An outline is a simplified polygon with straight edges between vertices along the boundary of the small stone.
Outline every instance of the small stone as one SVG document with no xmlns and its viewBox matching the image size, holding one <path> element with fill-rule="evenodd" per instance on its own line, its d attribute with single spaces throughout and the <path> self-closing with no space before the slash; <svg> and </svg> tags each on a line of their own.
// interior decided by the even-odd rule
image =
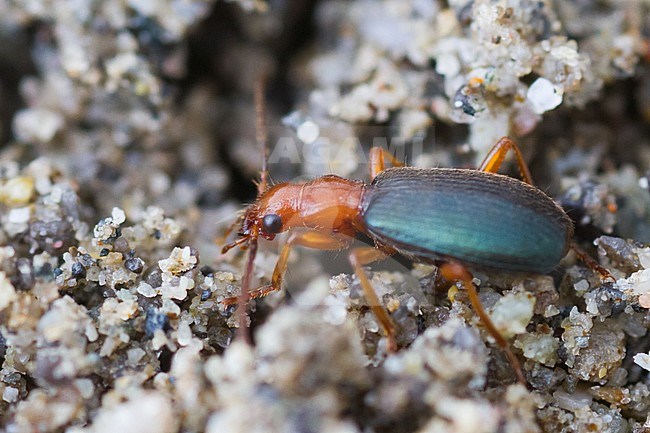
<svg viewBox="0 0 650 433">
<path fill-rule="evenodd" d="M 17 401 L 18 401 L 19 395 L 19 390 L 13 387 L 6 387 L 3 393 L 3 400 L 9 403 L 13 403 Z"/>
<path fill-rule="evenodd" d="M 571 371 L 572 376 L 585 381 L 601 382 L 605 378 L 611 373 L 615 372 L 619 367 L 625 356 L 625 335 L 622 331 L 616 330 L 612 323 L 604 322 L 597 322 L 593 327 L 586 346 L 581 348 L 575 359 L 574 367 Z"/>
<path fill-rule="evenodd" d="M 644 269 L 633 273 L 626 281 L 631 285 L 633 293 L 640 295 L 650 294 L 650 269 Z"/>
<path fill-rule="evenodd" d="M 209 266 L 205 265 L 200 268 L 200 270 L 201 274 L 206 277 L 212 277 L 215 271 Z"/>
<path fill-rule="evenodd" d="M 152 346 L 155 351 L 159 350 L 165 346 L 170 346 L 170 342 L 165 332 L 160 329 L 154 331 L 151 341 Z"/>
<path fill-rule="evenodd" d="M 222 327 L 217 327 L 215 328 L 210 328 L 208 331 L 208 337 L 211 345 L 216 346 L 223 348 L 227 348 L 230 344 L 232 340 L 232 332 L 230 329 Z"/>
<path fill-rule="evenodd" d="M 72 265 L 71 270 L 72 276 L 76 278 L 83 278 L 86 274 L 86 270 L 81 263 L 76 262 Z"/>
<path fill-rule="evenodd" d="M 160 268 L 163 272 L 167 272 L 176 275 L 180 274 L 194 268 L 198 264 L 198 259 L 189 246 L 183 248 L 175 247 L 172 251 L 169 258 L 158 262 Z"/>
<path fill-rule="evenodd" d="M 31 215 L 31 211 L 29 207 L 25 207 L 21 208 L 12 209 L 8 214 L 8 221 L 13 224 L 26 224 L 29 220 Z"/>
<path fill-rule="evenodd" d="M 1 202 L 11 207 L 25 206 L 29 203 L 34 193 L 34 181 L 31 177 L 25 176 L 20 176 L 18 177 L 12 178 L 3 184 L 0 184 L 0 202 Z"/>
<path fill-rule="evenodd" d="M 126 239 L 122 237 L 118 237 L 114 242 L 113 247 L 114 247 L 114 251 L 122 253 L 127 253 L 130 249 L 129 243 Z M 119 236 L 118 232 L 116 230 L 116 236 Z"/>
<path fill-rule="evenodd" d="M 310 144 L 316 141 L 320 134 L 320 127 L 314 122 L 309 120 L 304 122 L 298 127 L 296 132 L 299 139 L 306 144 Z"/>
<path fill-rule="evenodd" d="M 128 363 L 133 366 L 136 366 L 137 364 L 143 357 L 146 353 L 144 350 L 138 347 L 134 347 L 136 348 L 130 349 L 127 351 L 127 355 Z"/>
<path fill-rule="evenodd" d="M 126 217 L 124 211 L 118 207 L 114 207 L 112 210 L 111 215 L 112 218 L 114 223 L 118 224 L 118 225 L 123 223 L 126 221 Z"/>
<path fill-rule="evenodd" d="M 496 327 L 504 337 L 509 338 L 514 335 L 526 332 L 526 327 L 532 318 L 534 309 L 535 299 L 531 293 L 522 291 L 520 292 L 508 293 L 502 297 L 495 305 L 490 316 Z"/>
<path fill-rule="evenodd" d="M 121 402 L 112 407 L 102 406 L 93 423 L 93 433 L 111 433 L 115 432 L 130 433 L 147 433 L 151 432 L 162 433 L 171 433 L 176 431 L 176 425 L 178 421 L 174 418 L 174 413 L 172 405 L 168 398 L 161 393 L 150 391 L 139 390 L 130 401 Z"/>
<path fill-rule="evenodd" d="M 560 345 L 559 340 L 551 335 L 539 334 L 536 333 L 532 334 L 523 334 L 517 337 L 514 343 L 514 346 L 522 350 L 525 357 L 541 363 L 549 367 L 554 367 L 557 361 L 557 351 Z"/>
<path fill-rule="evenodd" d="M 164 314 L 160 312 L 154 308 L 149 308 L 146 313 L 145 328 L 146 335 L 152 338 L 156 330 L 165 330 L 169 325 L 169 318 Z"/>
<path fill-rule="evenodd" d="M 7 277 L 5 273 L 0 271 L 0 311 L 1 311 L 8 307 L 13 301 L 17 299 L 16 290 Z"/>
<path fill-rule="evenodd" d="M 584 294 L 589 288 L 589 282 L 586 280 L 581 280 L 574 284 L 574 288 L 577 293 L 580 294 Z"/>
<path fill-rule="evenodd" d="M 650 268 L 650 248 L 642 248 L 637 250 L 637 254 L 640 264 L 645 268 Z"/>
<path fill-rule="evenodd" d="M 175 318 L 179 317 L 181 313 L 181 309 L 177 303 L 168 298 L 163 298 L 163 303 L 160 309 L 160 313 L 165 315 L 169 318 L 175 319 Z"/>
<path fill-rule="evenodd" d="M 152 270 L 146 274 L 145 281 L 152 287 L 160 287 L 162 283 L 162 272 L 157 268 L 149 268 Z"/>
<path fill-rule="evenodd" d="M 649 308 L 650 310 L 650 294 L 643 294 L 639 296 L 639 305 L 644 308 Z"/>
<path fill-rule="evenodd" d="M 154 297 L 157 295 L 157 291 L 149 284 L 145 282 L 140 282 L 140 283 L 137 289 L 137 292 L 142 295 L 149 298 Z"/>
<path fill-rule="evenodd" d="M 52 140 L 55 135 L 64 125 L 64 120 L 60 113 L 41 108 L 20 110 L 14 118 L 13 127 L 14 131 L 18 139 L 25 142 L 35 142 L 46 143 Z"/>
<path fill-rule="evenodd" d="M 111 217 L 100 220 L 99 223 L 94 227 L 93 231 L 94 237 L 103 242 L 104 242 L 119 236 L 118 233 L 119 225 L 115 223 Z"/>
<path fill-rule="evenodd" d="M 80 393 L 82 397 L 86 399 L 90 399 L 93 395 L 94 389 L 94 385 L 91 379 L 83 378 L 81 379 L 77 379 L 74 381 L 74 385 Z"/>
<path fill-rule="evenodd" d="M 187 322 L 181 321 L 178 326 L 177 339 L 178 343 L 182 346 L 186 346 L 190 344 L 192 340 L 192 330 Z"/>
<path fill-rule="evenodd" d="M 66 219 L 61 219 L 52 221 L 42 221 L 38 220 L 33 222 L 29 225 L 29 235 L 33 241 L 37 243 L 40 248 L 52 255 L 59 255 L 65 251 L 76 242 L 75 234 L 75 230 L 70 222 Z"/>
<path fill-rule="evenodd" d="M 139 274 L 143 271 L 144 263 L 142 259 L 135 257 L 134 258 L 130 258 L 126 260 L 124 266 L 125 264 L 126 269 L 134 273 Z"/>
<path fill-rule="evenodd" d="M 639 353 L 635 355 L 634 355 L 633 359 L 635 363 L 646 370 L 650 371 L 650 354 L 646 353 Z"/>
<path fill-rule="evenodd" d="M 436 63 L 436 73 L 443 75 L 452 76 L 457 75 L 460 71 L 462 66 L 457 56 L 453 53 L 443 53 L 438 56 Z"/>
<path fill-rule="evenodd" d="M 545 78 L 540 77 L 529 87 L 527 94 L 527 98 L 535 113 L 540 114 L 553 109 L 560 105 L 563 99 L 561 92 L 554 86 L 552 82 Z"/>
<path fill-rule="evenodd" d="M 553 396 L 555 399 L 559 407 L 570 411 L 574 411 L 581 408 L 587 407 L 591 404 L 592 400 L 592 396 L 583 391 L 577 392 L 570 394 L 562 389 L 559 389 L 554 392 Z"/>
</svg>

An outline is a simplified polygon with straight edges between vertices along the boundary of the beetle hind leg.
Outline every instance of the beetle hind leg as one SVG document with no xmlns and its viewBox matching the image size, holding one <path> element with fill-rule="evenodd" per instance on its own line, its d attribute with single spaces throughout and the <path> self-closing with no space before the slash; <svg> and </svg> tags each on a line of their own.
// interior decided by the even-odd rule
<svg viewBox="0 0 650 433">
<path fill-rule="evenodd" d="M 370 151 L 370 179 L 372 180 L 380 173 L 385 169 L 385 160 L 389 159 L 393 167 L 401 167 L 405 166 L 404 162 L 399 161 L 396 157 L 389 153 L 382 147 L 372 147 Z"/>
<path fill-rule="evenodd" d="M 473 282 L 473 278 L 471 274 L 465 267 L 458 263 L 452 261 L 441 264 L 439 268 L 443 277 L 449 281 L 459 281 L 466 290 L 472 307 L 489 333 L 495 340 L 497 344 L 506 356 L 510 364 L 514 370 L 518 381 L 525 386 L 526 382 L 520 362 L 510 348 L 509 344 L 497 329 L 482 305 L 476 287 Z"/>
<path fill-rule="evenodd" d="M 523 181 L 531 185 L 533 185 L 532 177 L 529 169 L 518 146 L 515 141 L 508 137 L 502 137 L 494 145 L 477 170 L 493 173 L 497 173 L 507 154 L 511 149 L 515 154 L 517 164 Z"/>
<path fill-rule="evenodd" d="M 571 244 L 571 248 L 575 253 L 580 260 L 589 268 L 594 272 L 599 275 L 602 282 L 608 280 L 612 282 L 617 281 L 610 272 L 599 264 L 596 260 L 580 247 L 579 247 L 577 243 L 573 241 Z"/>
</svg>

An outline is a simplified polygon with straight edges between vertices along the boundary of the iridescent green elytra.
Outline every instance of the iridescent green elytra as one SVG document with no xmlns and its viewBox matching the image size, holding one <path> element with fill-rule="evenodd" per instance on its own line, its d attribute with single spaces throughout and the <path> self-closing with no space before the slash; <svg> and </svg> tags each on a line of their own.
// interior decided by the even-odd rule
<svg viewBox="0 0 650 433">
<path fill-rule="evenodd" d="M 419 169 L 410 167 L 385 169 L 366 187 L 361 205 L 363 222 L 372 236 L 406 255 L 435 259 L 447 256 L 472 264 L 506 270 L 540 273 L 546 273 L 553 269 L 568 252 L 573 229 L 572 222 L 561 208 L 540 190 L 519 180 L 503 175 L 472 170 L 439 168 Z"/>
</svg>

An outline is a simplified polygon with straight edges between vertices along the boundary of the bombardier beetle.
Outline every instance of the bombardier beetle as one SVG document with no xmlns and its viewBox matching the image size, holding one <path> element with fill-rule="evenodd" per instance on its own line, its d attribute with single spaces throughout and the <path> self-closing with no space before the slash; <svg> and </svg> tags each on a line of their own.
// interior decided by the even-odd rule
<svg viewBox="0 0 650 433">
<path fill-rule="evenodd" d="M 248 299 L 260 297 L 281 289 L 291 248 L 297 245 L 322 250 L 344 250 L 358 234 L 364 234 L 374 241 L 374 247 L 353 248 L 347 255 L 370 307 L 376 316 L 386 337 L 389 352 L 397 349 L 395 324 L 378 298 L 363 267 L 398 253 L 412 260 L 435 263 L 444 279 L 467 290 L 472 307 L 511 363 L 520 382 L 526 383 L 518 360 L 481 305 L 472 276 L 466 265 L 518 272 L 541 274 L 550 272 L 573 246 L 580 258 L 604 278 L 611 275 L 572 242 L 573 226 L 571 219 L 550 197 L 533 185 L 530 172 L 516 143 L 508 137 L 502 137 L 494 146 L 478 169 L 436 168 L 408 168 L 381 148 L 373 148 L 370 153 L 370 184 L 329 174 L 304 183 L 281 183 L 270 187 L 266 185 L 266 169 L 264 165 L 257 199 L 244 212 L 238 239 L 223 247 L 224 253 L 236 246 L 249 247 L 250 253 L 240 296 L 235 299 L 243 316 Z M 290 234 L 280 253 L 270 284 L 254 290 L 249 289 L 258 237 L 271 240 L 284 231 Z M 498 170 L 509 150 L 514 152 L 522 180 L 499 174 Z M 386 158 L 394 167 L 384 168 Z"/>
</svg>

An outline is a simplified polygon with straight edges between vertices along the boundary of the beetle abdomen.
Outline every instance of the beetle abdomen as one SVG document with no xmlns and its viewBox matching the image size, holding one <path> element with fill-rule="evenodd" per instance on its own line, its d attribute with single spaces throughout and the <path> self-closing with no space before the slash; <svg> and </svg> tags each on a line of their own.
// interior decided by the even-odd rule
<svg viewBox="0 0 650 433">
<path fill-rule="evenodd" d="M 506 270 L 545 273 L 553 269 L 567 253 L 572 232 L 572 223 L 562 209 L 540 190 L 517 179 L 502 175 L 462 169 L 439 169 L 391 168 L 380 173 L 366 189 L 362 202 L 362 219 L 368 231 L 372 236 L 404 253 L 430 258 L 450 256 L 465 262 Z"/>
</svg>

